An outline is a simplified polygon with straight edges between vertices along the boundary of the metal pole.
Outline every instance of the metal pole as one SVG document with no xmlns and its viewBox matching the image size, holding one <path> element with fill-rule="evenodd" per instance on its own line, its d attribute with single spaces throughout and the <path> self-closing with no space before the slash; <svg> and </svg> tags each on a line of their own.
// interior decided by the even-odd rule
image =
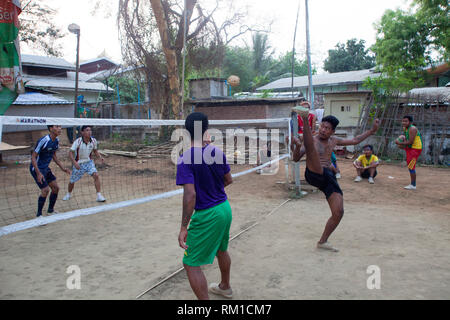
<svg viewBox="0 0 450 320">
<path fill-rule="evenodd" d="M 296 196 L 300 198 L 303 194 L 301 190 L 300 171 L 300 161 L 293 163 L 294 169 L 294 176 L 296 188 Z M 296 113 L 293 113 L 291 117 L 293 125 L 293 133 L 294 137 L 298 137 L 298 117 Z"/>
<path fill-rule="evenodd" d="M 78 89 L 79 69 L 79 53 L 80 35 L 80 31 L 79 28 L 76 32 L 77 38 L 77 44 L 76 63 L 75 86 L 74 101 L 74 118 L 77 118 L 78 100 Z M 71 144 L 76 138 L 76 126 L 74 126 L 73 129 L 72 140 L 74 140 L 69 142 L 71 142 Z"/>
<path fill-rule="evenodd" d="M 298 19 L 300 8 L 300 1 L 299 3 L 297 13 L 296 22 L 295 26 L 293 44 L 292 57 L 292 61 L 291 86 L 291 91 L 293 98 L 294 96 L 294 76 L 295 58 L 295 47 L 296 35 L 298 23 Z"/>
<path fill-rule="evenodd" d="M 181 112 L 184 113 L 184 97 L 185 67 L 185 61 L 186 47 L 187 17 L 186 4 L 186 0 L 184 0 L 184 12 L 183 17 L 184 21 L 183 40 L 182 61 L 182 70 L 181 97 Z"/>
<path fill-rule="evenodd" d="M 76 34 L 77 36 L 77 48 L 76 63 L 76 67 L 75 86 L 75 92 L 74 101 L 75 105 L 74 112 L 74 118 L 78 117 L 77 116 L 78 96 L 78 88 L 79 70 L 79 52 L 80 34 L 80 30 L 78 30 Z"/>
<path fill-rule="evenodd" d="M 137 82 L 138 96 L 138 118 L 141 119 L 141 114 L 140 99 L 140 89 L 139 82 Z"/>
<path fill-rule="evenodd" d="M 312 79 L 311 60 L 310 44 L 309 23 L 308 1 L 309 0 L 305 0 L 306 21 L 306 42 L 307 52 L 308 70 L 309 90 L 309 99 L 311 106 L 311 110 L 314 110 L 314 95 Z"/>
<path fill-rule="evenodd" d="M 118 102 L 119 106 L 121 104 L 120 100 L 119 85 L 117 81 L 116 86 L 117 94 Z"/>
</svg>

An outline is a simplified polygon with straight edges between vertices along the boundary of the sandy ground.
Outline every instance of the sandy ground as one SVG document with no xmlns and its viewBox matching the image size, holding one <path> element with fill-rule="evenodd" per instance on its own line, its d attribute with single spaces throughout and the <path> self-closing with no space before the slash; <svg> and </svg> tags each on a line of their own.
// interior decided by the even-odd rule
<svg viewBox="0 0 450 320">
<path fill-rule="evenodd" d="M 375 185 L 369 185 L 366 180 L 357 184 L 353 182 L 354 174 L 350 160 L 339 159 L 343 177 L 340 181 L 345 200 L 345 216 L 330 240 L 341 251 L 337 253 L 319 251 L 314 247 L 329 216 L 329 209 L 324 197 L 320 192 L 308 194 L 304 199 L 291 200 L 275 211 L 271 212 L 289 198 L 284 184 L 276 183 L 285 180 L 283 166 L 276 176 L 247 175 L 238 179 L 227 190 L 233 211 L 232 236 L 258 221 L 255 227 L 242 234 L 230 243 L 229 249 L 232 260 L 231 280 L 235 299 L 450 299 L 450 205 L 450 170 L 424 167 L 418 168 L 418 191 L 408 191 L 401 188 L 409 183 L 407 168 L 384 164 L 379 170 Z M 181 217 L 181 196 L 146 204 L 69 220 L 11 234 L 0 238 L 0 299 L 132 299 L 151 286 L 180 268 L 183 250 L 178 247 L 177 238 Z M 195 299 L 184 271 L 145 295 L 140 299 Z M 367 289 L 367 267 L 377 265 L 381 272 L 381 289 Z M 67 283 L 71 276 L 66 270 L 73 265 L 79 266 L 81 289 L 68 289 Z M 220 274 L 216 262 L 203 268 L 209 282 L 217 281 Z"/>
</svg>

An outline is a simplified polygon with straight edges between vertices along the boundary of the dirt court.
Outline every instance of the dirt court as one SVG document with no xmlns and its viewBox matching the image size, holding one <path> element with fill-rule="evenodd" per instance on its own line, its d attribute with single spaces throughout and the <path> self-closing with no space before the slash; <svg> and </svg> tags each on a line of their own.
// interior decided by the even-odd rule
<svg viewBox="0 0 450 320">
<path fill-rule="evenodd" d="M 260 299 L 450 299 L 450 188 L 450 170 L 418 166 L 418 189 L 412 192 L 402 188 L 409 183 L 409 174 L 405 167 L 394 165 L 381 165 L 374 185 L 353 182 L 355 174 L 350 160 L 339 159 L 342 176 L 340 184 L 344 192 L 345 216 L 329 241 L 341 250 L 337 253 L 319 251 L 315 247 L 329 216 L 328 206 L 322 193 L 310 193 L 303 199 L 289 201 L 275 211 L 289 196 L 282 183 L 285 179 L 284 166 L 274 177 L 251 174 L 238 178 L 227 190 L 233 211 L 232 236 L 256 222 L 256 226 L 245 232 L 231 242 L 229 248 L 232 264 L 231 282 L 235 299 L 253 300 Z M 68 220 L 7 235 L 0 238 L 0 299 L 132 299 L 151 286 L 180 268 L 183 250 L 178 247 L 177 239 L 181 218 L 181 196 L 140 205 Z M 195 299 L 184 271 L 145 295 L 140 299 Z M 381 289 L 367 289 L 368 267 L 374 265 L 380 269 Z M 80 289 L 68 289 L 72 274 L 67 272 L 69 267 L 76 265 L 80 271 Z M 219 281 L 220 273 L 216 262 L 203 268 L 209 282 Z M 211 299 L 221 299 L 212 294 Z"/>
</svg>

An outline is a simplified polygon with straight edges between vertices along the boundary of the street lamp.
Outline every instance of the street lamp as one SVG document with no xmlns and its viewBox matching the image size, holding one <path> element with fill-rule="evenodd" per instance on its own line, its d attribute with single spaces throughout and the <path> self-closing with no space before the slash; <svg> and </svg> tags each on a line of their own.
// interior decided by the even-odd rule
<svg viewBox="0 0 450 320">
<path fill-rule="evenodd" d="M 80 32 L 80 26 L 76 24 L 73 23 L 68 26 L 68 30 L 72 33 L 76 34 L 77 36 L 77 46 L 76 61 L 76 65 L 75 86 L 74 107 L 74 118 L 76 118 L 77 114 L 78 87 L 79 67 L 79 52 Z M 73 130 L 73 141 L 76 135 L 76 127 L 74 127 Z"/>
<path fill-rule="evenodd" d="M 77 107 L 78 88 L 78 84 L 79 64 L 79 52 L 80 32 L 80 27 L 76 24 L 71 24 L 68 26 L 68 30 L 72 33 L 76 34 L 77 36 L 77 44 L 76 63 L 76 68 L 75 87 L 75 95 L 74 99 L 75 107 L 74 114 L 74 118 L 76 117 Z"/>
</svg>

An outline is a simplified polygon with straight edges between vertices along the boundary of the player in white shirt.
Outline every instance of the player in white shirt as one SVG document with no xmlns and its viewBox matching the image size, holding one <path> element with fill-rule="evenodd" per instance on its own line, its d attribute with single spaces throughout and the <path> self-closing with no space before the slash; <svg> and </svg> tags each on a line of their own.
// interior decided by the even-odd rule
<svg viewBox="0 0 450 320">
<path fill-rule="evenodd" d="M 97 202 L 103 202 L 107 200 L 102 195 L 100 191 L 101 187 L 99 176 L 96 169 L 94 161 L 92 159 L 92 153 L 104 163 L 104 159 L 98 152 L 98 144 L 95 138 L 92 138 L 92 126 L 82 126 L 81 131 L 81 136 L 74 141 L 69 153 L 69 158 L 71 159 L 73 166 L 72 172 L 68 186 L 68 192 L 63 199 L 65 201 L 71 198 L 75 182 L 81 179 L 84 174 L 87 173 L 93 177 L 97 195 Z"/>
</svg>

